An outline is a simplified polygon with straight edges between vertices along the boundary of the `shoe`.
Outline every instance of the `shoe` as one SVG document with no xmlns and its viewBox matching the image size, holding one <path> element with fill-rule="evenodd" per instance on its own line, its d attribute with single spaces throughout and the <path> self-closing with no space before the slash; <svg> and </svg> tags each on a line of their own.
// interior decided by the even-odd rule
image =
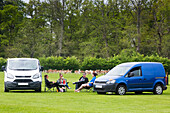
<svg viewBox="0 0 170 113">
<path fill-rule="evenodd" d="M 72 83 L 75 84 L 75 82 Z"/>
<path fill-rule="evenodd" d="M 71 89 L 71 87 L 68 87 L 68 89 Z"/>
<path fill-rule="evenodd" d="M 81 92 L 79 90 L 75 90 L 75 92 Z"/>
</svg>

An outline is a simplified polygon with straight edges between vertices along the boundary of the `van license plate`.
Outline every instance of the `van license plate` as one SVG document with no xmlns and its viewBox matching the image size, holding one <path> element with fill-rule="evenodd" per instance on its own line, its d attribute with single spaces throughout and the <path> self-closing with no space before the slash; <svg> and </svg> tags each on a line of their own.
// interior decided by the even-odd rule
<svg viewBox="0 0 170 113">
<path fill-rule="evenodd" d="M 28 83 L 18 83 L 18 85 L 28 85 Z"/>
<path fill-rule="evenodd" d="M 94 87 L 98 88 L 102 88 L 102 85 L 97 85 Z"/>
</svg>

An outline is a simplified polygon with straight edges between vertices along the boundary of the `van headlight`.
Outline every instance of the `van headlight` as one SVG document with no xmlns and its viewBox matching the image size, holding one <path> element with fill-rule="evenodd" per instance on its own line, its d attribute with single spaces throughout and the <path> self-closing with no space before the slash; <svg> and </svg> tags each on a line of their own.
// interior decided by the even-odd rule
<svg viewBox="0 0 170 113">
<path fill-rule="evenodd" d="M 12 79 L 14 79 L 14 76 L 12 74 L 8 73 L 7 76 L 7 78 Z"/>
<path fill-rule="evenodd" d="M 39 78 L 39 73 L 38 73 L 34 75 L 33 78 L 34 79 L 35 79 Z"/>
<path fill-rule="evenodd" d="M 113 84 L 117 81 L 116 80 L 110 79 L 110 80 L 105 83 L 107 84 Z"/>
</svg>

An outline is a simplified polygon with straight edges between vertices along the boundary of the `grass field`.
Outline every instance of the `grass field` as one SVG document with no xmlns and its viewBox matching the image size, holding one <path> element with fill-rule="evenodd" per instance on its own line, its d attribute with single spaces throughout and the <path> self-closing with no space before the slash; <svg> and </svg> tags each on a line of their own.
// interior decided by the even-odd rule
<svg viewBox="0 0 170 113">
<path fill-rule="evenodd" d="M 81 75 L 77 74 L 65 74 L 64 77 L 70 82 L 69 84 L 72 89 L 68 89 L 68 91 L 63 93 L 51 92 L 44 92 L 44 81 L 43 79 L 42 87 L 42 91 L 41 93 L 37 93 L 33 91 L 10 91 L 9 93 L 5 93 L 3 92 L 4 86 L 4 73 L 0 71 L 0 113 L 16 113 L 14 112 L 21 113 L 25 112 L 28 113 L 45 113 L 49 112 L 50 113 L 54 112 L 54 113 L 58 112 L 69 113 L 86 113 L 84 112 L 95 113 L 129 113 L 169 113 L 170 111 L 170 85 L 168 85 L 168 90 L 164 91 L 165 92 L 161 95 L 154 95 L 151 93 L 145 93 L 140 95 L 136 95 L 133 93 L 127 93 L 127 95 L 123 95 L 123 96 L 111 94 L 103 95 L 99 95 L 95 92 L 90 92 L 82 91 L 78 93 L 74 93 L 74 87 L 71 83 L 77 81 Z M 48 74 L 49 76 L 49 80 L 54 81 L 58 80 L 58 74 Z M 91 79 L 91 75 L 88 75 L 88 78 Z M 43 75 L 45 74 L 44 72 Z"/>
</svg>

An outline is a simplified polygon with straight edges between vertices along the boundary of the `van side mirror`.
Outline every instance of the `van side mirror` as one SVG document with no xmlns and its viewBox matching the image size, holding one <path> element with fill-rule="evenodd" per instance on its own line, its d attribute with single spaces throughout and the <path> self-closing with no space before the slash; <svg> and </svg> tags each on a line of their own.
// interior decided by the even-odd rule
<svg viewBox="0 0 170 113">
<path fill-rule="evenodd" d="M 133 71 L 132 73 L 131 71 L 128 75 L 128 77 L 133 77 L 134 75 Z"/>
<path fill-rule="evenodd" d="M 6 70 L 5 66 L 2 66 L 2 70 L 5 71 L 6 71 Z"/>
<path fill-rule="evenodd" d="M 41 65 L 40 71 L 43 71 L 44 69 L 43 65 L 42 67 Z"/>
</svg>

